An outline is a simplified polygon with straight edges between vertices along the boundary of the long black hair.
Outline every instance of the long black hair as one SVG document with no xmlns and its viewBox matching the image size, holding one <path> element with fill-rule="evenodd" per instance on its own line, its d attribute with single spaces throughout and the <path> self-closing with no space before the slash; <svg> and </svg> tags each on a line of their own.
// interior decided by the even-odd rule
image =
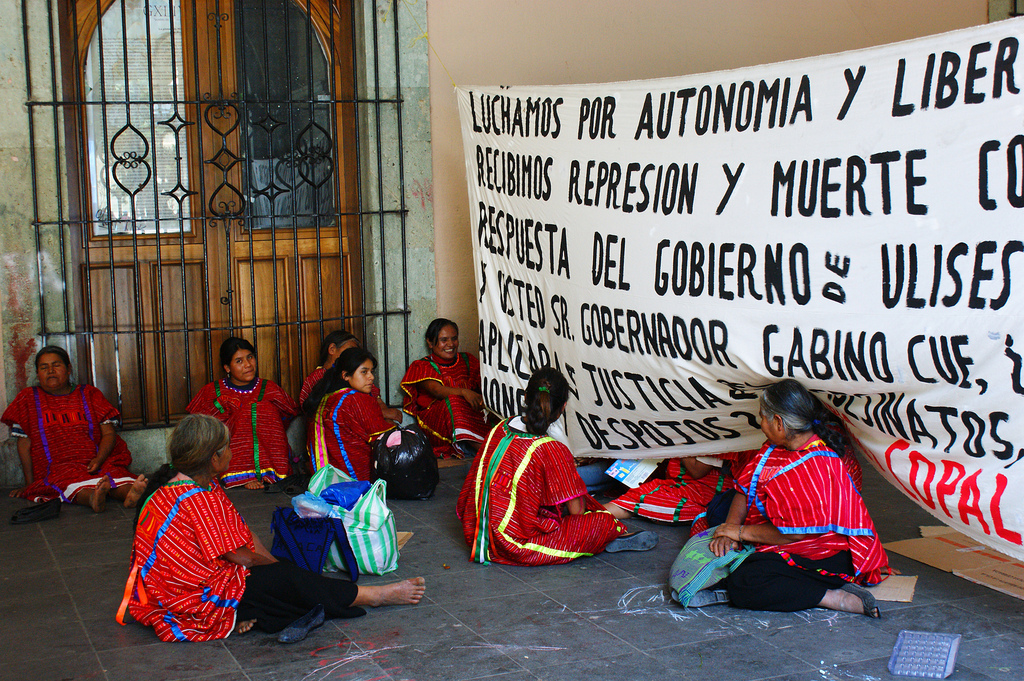
<svg viewBox="0 0 1024 681">
<path fill-rule="evenodd" d="M 309 418 L 313 418 L 320 403 L 326 395 L 348 387 L 348 382 L 343 378 L 343 374 L 354 374 L 359 367 L 368 360 L 372 361 L 372 366 L 376 370 L 377 360 L 370 352 L 361 347 L 354 347 L 343 351 L 322 377 L 312 388 L 302 406 L 304 414 Z"/>
<path fill-rule="evenodd" d="M 240 350 L 246 350 L 250 352 L 256 357 L 256 351 L 253 345 L 246 339 L 232 336 L 226 339 L 220 346 L 219 355 L 222 366 L 230 365 L 233 357 Z"/>
<path fill-rule="evenodd" d="M 825 406 L 799 382 L 793 379 L 784 379 L 765 388 L 760 397 L 759 404 L 763 417 L 780 416 L 788 436 L 812 431 L 831 449 L 838 454 L 843 455 L 852 451 L 852 444 L 843 421 Z"/>
<path fill-rule="evenodd" d="M 527 432 L 536 435 L 543 435 L 549 426 L 561 416 L 563 408 L 568 398 L 569 390 L 567 381 L 560 371 L 552 367 L 545 367 L 534 372 L 529 380 L 525 393 L 525 406 L 522 416 Z"/>
<path fill-rule="evenodd" d="M 441 330 L 446 326 L 452 326 L 458 334 L 459 327 L 454 321 L 444 318 L 435 318 L 428 326 L 425 332 L 425 339 L 430 346 L 435 343 Z"/>
<path fill-rule="evenodd" d="M 351 333 L 343 329 L 338 329 L 327 334 L 321 342 L 318 366 L 323 366 L 326 362 L 329 356 L 329 350 L 332 345 L 339 347 L 351 341 L 356 341 L 358 344 L 358 339 Z"/>
</svg>

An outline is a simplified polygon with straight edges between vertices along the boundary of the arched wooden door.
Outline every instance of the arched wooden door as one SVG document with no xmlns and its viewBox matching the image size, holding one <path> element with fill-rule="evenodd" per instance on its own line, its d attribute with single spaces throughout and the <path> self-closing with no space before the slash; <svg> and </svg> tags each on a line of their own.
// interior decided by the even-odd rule
<svg viewBox="0 0 1024 681">
<path fill-rule="evenodd" d="M 216 350 L 229 334 L 250 338 L 257 347 L 261 371 L 295 396 L 314 359 L 323 328 L 338 328 L 360 308 L 355 102 L 352 72 L 352 24 L 349 4 L 318 0 L 78 0 L 74 5 L 79 71 L 81 152 L 73 168 L 79 177 L 82 235 L 78 269 L 84 305 L 81 323 L 94 332 L 89 351 L 94 382 L 109 395 L 123 395 L 124 421 L 147 424 L 170 420 L 183 413 L 190 395 L 221 370 Z"/>
</svg>

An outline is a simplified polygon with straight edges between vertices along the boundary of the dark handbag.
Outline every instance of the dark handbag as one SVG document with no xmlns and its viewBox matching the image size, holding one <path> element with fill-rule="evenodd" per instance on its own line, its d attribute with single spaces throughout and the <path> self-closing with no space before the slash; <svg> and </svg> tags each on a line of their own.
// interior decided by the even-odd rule
<svg viewBox="0 0 1024 681">
<path fill-rule="evenodd" d="M 708 504 L 706 514 L 706 522 L 708 527 L 714 527 L 724 522 L 727 517 L 734 497 L 736 493 L 736 489 L 730 489 L 716 493 Z"/>
<path fill-rule="evenodd" d="M 377 477 L 386 481 L 388 497 L 396 499 L 427 499 L 432 496 L 439 481 L 437 461 L 433 448 L 428 438 L 418 425 L 414 424 L 391 431 L 377 439 L 374 445 L 374 451 Z"/>
<path fill-rule="evenodd" d="M 62 502 L 60 498 L 56 498 L 45 502 L 22 508 L 15 512 L 10 519 L 10 524 L 24 524 L 57 518 L 60 512 Z"/>
<path fill-rule="evenodd" d="M 321 573 L 331 549 L 336 544 L 343 559 L 351 581 L 356 582 L 359 574 L 359 570 L 342 521 L 336 518 L 301 518 L 292 507 L 279 507 L 275 509 L 272 521 L 273 540 L 271 554 L 279 558 L 285 559 L 310 572 Z"/>
</svg>

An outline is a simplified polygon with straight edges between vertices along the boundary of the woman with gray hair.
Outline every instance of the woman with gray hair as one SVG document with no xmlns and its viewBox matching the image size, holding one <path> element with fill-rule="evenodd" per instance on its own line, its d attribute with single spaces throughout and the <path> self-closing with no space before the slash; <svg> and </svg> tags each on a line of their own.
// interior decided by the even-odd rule
<svg viewBox="0 0 1024 681">
<path fill-rule="evenodd" d="M 701 591 L 688 605 L 695 607 L 728 601 L 736 607 L 759 610 L 793 611 L 816 607 L 880 617 L 873 596 L 856 584 L 869 585 L 881 582 L 888 560 L 849 468 L 858 468 L 844 423 L 798 382 L 788 378 L 766 388 L 760 398 L 760 425 L 767 441 L 760 451 L 739 463 L 735 484 L 737 491 L 725 523 L 716 527 L 710 547 L 717 556 L 751 543 L 756 549 L 725 581 L 725 591 Z"/>
<path fill-rule="evenodd" d="M 202 641 L 225 638 L 233 632 L 245 633 L 255 626 L 279 635 L 278 640 L 286 644 L 299 641 L 327 618 L 365 615 L 364 606 L 418 604 L 426 590 L 421 576 L 382 586 L 363 586 L 311 573 L 272 556 L 245 523 L 221 487 L 219 478 L 228 468 L 231 458 L 229 428 L 211 415 L 186 416 L 174 430 L 169 445 L 170 461 L 150 477 L 137 517 L 131 572 L 118 620 L 123 623 L 124 607 L 141 624 L 153 627 L 161 641 Z"/>
</svg>

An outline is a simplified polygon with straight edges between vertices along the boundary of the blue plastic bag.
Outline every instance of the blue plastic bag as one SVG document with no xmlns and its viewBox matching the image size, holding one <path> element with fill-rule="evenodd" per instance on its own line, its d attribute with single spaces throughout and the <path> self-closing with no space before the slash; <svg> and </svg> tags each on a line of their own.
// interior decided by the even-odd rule
<svg viewBox="0 0 1024 681">
<path fill-rule="evenodd" d="M 320 494 L 321 498 L 328 503 L 343 507 L 347 510 L 351 510 L 360 497 L 370 489 L 371 483 L 367 481 L 353 481 L 349 482 L 341 482 L 333 484 L 324 489 Z"/>
</svg>

